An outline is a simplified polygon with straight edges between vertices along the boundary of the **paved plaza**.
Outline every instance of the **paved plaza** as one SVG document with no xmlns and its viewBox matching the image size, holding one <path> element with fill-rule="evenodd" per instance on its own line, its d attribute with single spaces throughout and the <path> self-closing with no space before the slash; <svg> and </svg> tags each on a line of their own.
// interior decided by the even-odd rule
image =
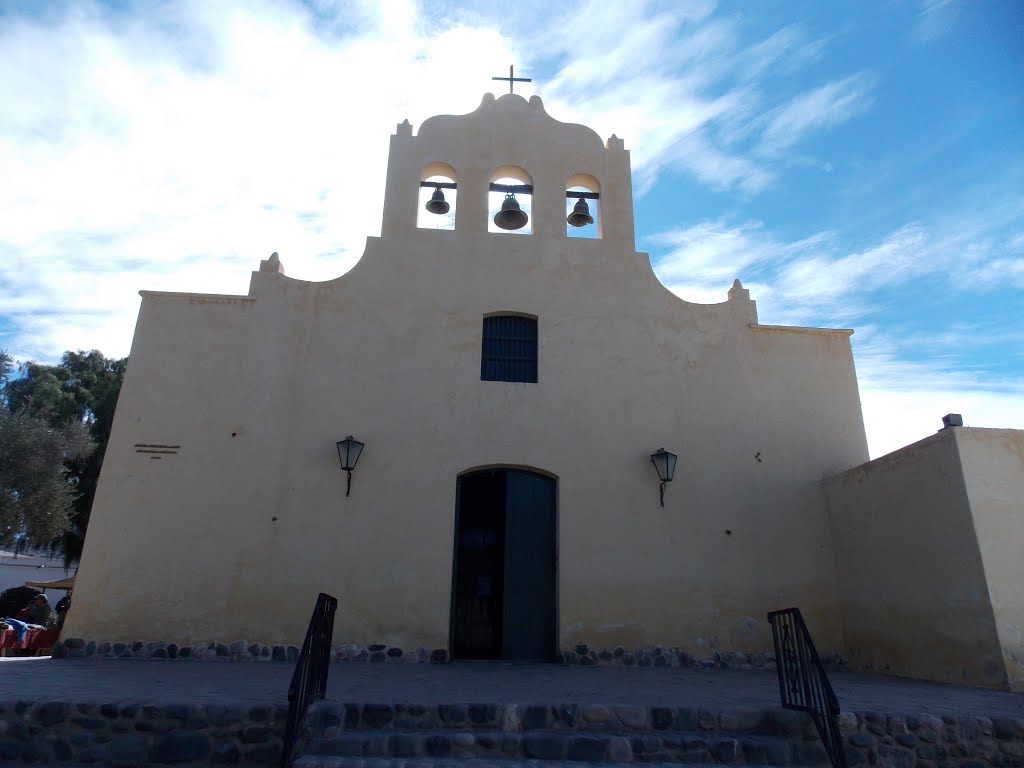
<svg viewBox="0 0 1024 768">
<path fill-rule="evenodd" d="M 719 710 L 768 708 L 780 705 L 776 673 L 761 671 L 602 667 L 570 667 L 558 665 L 470 662 L 446 664 L 331 664 L 327 696 L 341 701 L 432 704 L 452 702 L 551 703 L 596 703 L 616 705 L 703 707 Z M 0 700 L 57 701 L 95 704 L 112 702 L 225 704 L 245 706 L 285 703 L 293 665 L 282 663 L 228 663 L 161 660 L 77 659 L 18 659 L 0 663 Z M 833 673 L 831 678 L 843 711 L 1024 718 L 1024 694 L 971 688 L 855 673 Z"/>
</svg>

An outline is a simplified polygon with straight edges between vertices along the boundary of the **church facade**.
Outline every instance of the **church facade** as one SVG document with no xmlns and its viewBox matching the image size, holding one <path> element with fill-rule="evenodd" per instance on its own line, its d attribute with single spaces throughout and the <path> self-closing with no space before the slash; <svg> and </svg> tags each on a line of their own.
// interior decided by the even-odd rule
<svg viewBox="0 0 1024 768">
<path fill-rule="evenodd" d="M 646 254 L 635 251 L 630 157 L 620 139 L 550 118 L 538 97 L 487 96 L 473 114 L 430 118 L 414 133 L 407 121 L 392 136 L 382 228 L 351 272 L 317 284 L 288 277 L 276 256 L 262 263 L 244 296 L 145 292 L 65 635 L 102 641 L 159 640 L 187 644 L 214 639 L 300 644 L 317 592 L 339 597 L 334 642 L 446 650 L 452 658 L 552 659 L 582 643 L 600 649 L 676 646 L 701 659 L 719 653 L 771 651 L 765 611 L 798 605 L 822 651 L 846 651 L 841 582 L 825 481 L 869 459 L 848 330 L 766 326 L 738 280 L 717 305 L 683 302 L 658 282 Z M 529 212 L 526 234 L 495 229 L 488 200 L 510 190 Z M 453 228 L 418 226 L 424 195 L 439 190 L 455 204 Z M 571 238 L 565 211 L 580 198 L 596 213 L 593 238 Z M 365 445 L 350 476 L 340 467 L 338 442 L 350 435 Z M 663 485 L 651 459 L 659 448 L 679 457 L 672 480 Z"/>
</svg>

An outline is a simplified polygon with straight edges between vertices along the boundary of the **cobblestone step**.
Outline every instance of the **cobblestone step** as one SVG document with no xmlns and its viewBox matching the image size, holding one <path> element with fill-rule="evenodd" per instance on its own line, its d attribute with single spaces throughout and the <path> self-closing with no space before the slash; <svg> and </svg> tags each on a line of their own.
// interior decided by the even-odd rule
<svg viewBox="0 0 1024 768">
<path fill-rule="evenodd" d="M 436 762 L 471 768 L 513 763 L 520 767 L 534 760 L 542 768 L 565 763 L 571 768 L 622 763 L 720 765 L 720 755 L 732 758 L 729 765 L 773 764 L 781 757 L 779 741 L 788 742 L 788 764 L 817 763 L 815 752 L 823 747 L 807 715 L 779 709 L 724 706 L 715 698 L 687 707 L 603 705 L 582 696 L 578 704 L 495 703 L 431 705 L 321 702 L 316 705 L 298 752 L 300 756 L 321 741 L 352 736 L 351 755 L 327 755 L 323 758 L 418 763 L 429 768 Z M 287 707 L 279 697 L 241 701 L 228 697 L 223 701 L 168 700 L 158 703 L 105 695 L 87 700 L 25 699 L 0 700 L 0 764 L 110 765 L 115 766 L 240 764 L 273 768 L 279 764 Z M 843 711 L 838 717 L 849 768 L 1024 768 L 1024 700 L 1016 693 L 997 717 L 947 714 L 898 715 L 877 711 Z M 494 747 L 499 735 L 516 748 L 511 756 Z M 168 686 L 180 684 L 180 667 L 165 679 Z M 934 687 L 935 700 L 958 691 Z M 686 739 L 704 739 L 707 756 L 696 752 L 699 745 Z M 165 669 L 156 661 L 130 664 Z M 533 758 L 532 754 L 551 754 L 553 759 Z M 404 745 L 392 750 L 389 739 Z M 23 694 L 31 689 L 26 679 Z"/>
<path fill-rule="evenodd" d="M 585 704 L 463 704 L 457 703 L 424 705 L 407 703 L 389 704 L 341 702 L 329 699 L 312 705 L 306 722 L 315 735 L 336 735 L 339 730 L 418 729 L 488 730 L 498 728 L 505 731 L 524 732 L 543 730 L 575 731 L 688 732 L 692 731 L 741 733 L 747 732 L 777 735 L 817 737 L 811 717 L 804 713 L 778 708 L 720 711 L 691 707 Z"/>
<path fill-rule="evenodd" d="M 634 763 L 591 763 L 576 761 L 504 760 L 480 759 L 366 758 L 354 758 L 306 755 L 293 762 L 293 768 L 588 768 L 593 765 L 602 768 L 636 768 Z M 677 763 L 646 762 L 644 768 L 676 768 Z M 721 768 L 714 764 L 692 764 L 689 768 Z M 750 768 L 738 763 L 730 768 Z"/>
<path fill-rule="evenodd" d="M 374 759 L 439 760 L 452 759 L 505 760 L 570 761 L 575 764 L 590 763 L 666 762 L 676 764 L 706 764 L 791 765 L 814 766 L 828 764 L 827 755 L 817 737 L 790 737 L 748 733 L 742 734 L 687 732 L 652 732 L 537 730 L 531 731 L 424 729 L 418 730 L 358 729 L 310 739 L 302 751 L 311 755 Z"/>
</svg>

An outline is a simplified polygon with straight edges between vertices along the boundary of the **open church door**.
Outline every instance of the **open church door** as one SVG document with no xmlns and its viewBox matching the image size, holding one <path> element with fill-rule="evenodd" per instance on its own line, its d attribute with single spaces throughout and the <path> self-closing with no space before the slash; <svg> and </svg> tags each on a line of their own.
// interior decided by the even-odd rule
<svg viewBox="0 0 1024 768">
<path fill-rule="evenodd" d="M 556 653 L 556 592 L 557 586 L 556 481 L 549 477 L 521 470 L 508 470 L 506 474 L 506 496 L 502 639 L 501 658 L 513 660 L 554 660 Z"/>
<path fill-rule="evenodd" d="M 454 659 L 501 659 L 502 600 L 504 568 L 506 484 L 506 472 L 502 470 L 486 470 L 461 476 L 457 480 L 455 554 L 451 614 L 451 651 Z"/>
</svg>

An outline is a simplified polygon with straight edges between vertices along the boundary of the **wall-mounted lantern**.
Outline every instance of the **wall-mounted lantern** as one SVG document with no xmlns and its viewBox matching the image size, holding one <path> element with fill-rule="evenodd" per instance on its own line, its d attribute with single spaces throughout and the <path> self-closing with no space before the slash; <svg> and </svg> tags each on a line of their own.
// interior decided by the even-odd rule
<svg viewBox="0 0 1024 768">
<path fill-rule="evenodd" d="M 347 482 L 346 497 L 350 496 L 351 482 L 351 473 L 355 468 L 360 456 L 361 452 L 364 447 L 364 443 L 354 439 L 350 434 L 344 440 L 337 442 L 337 448 L 342 470 L 347 471 Z"/>
<path fill-rule="evenodd" d="M 654 465 L 661 482 L 660 487 L 660 496 L 661 506 L 664 507 L 664 492 L 666 484 L 673 479 L 677 461 L 677 455 L 667 451 L 663 448 L 659 448 L 656 452 L 651 455 L 651 461 Z"/>
</svg>

